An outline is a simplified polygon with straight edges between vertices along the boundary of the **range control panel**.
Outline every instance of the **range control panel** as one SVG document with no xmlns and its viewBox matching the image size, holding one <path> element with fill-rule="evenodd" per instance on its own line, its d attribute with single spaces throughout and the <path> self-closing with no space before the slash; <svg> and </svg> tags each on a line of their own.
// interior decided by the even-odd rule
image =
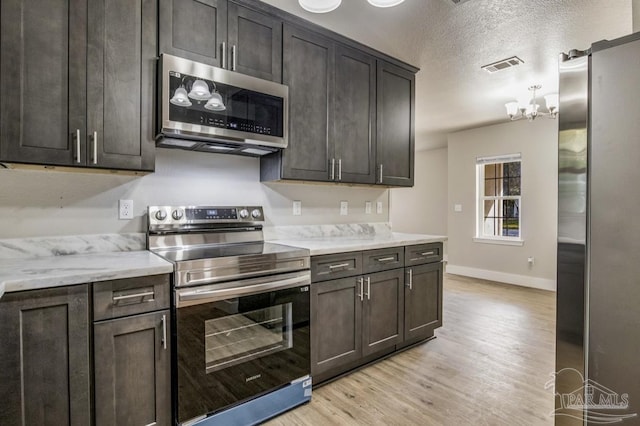
<svg viewBox="0 0 640 426">
<path fill-rule="evenodd" d="M 169 226 L 174 227 L 183 225 L 198 224 L 250 223 L 264 221 L 264 215 L 262 206 L 148 206 L 148 223 L 150 227 L 157 226 Z"/>
</svg>

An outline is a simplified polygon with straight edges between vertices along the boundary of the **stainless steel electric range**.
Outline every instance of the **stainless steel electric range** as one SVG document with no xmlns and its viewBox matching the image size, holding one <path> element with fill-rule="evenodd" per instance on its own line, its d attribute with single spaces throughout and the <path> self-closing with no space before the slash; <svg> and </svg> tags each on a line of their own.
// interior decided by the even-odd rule
<svg viewBox="0 0 640 426">
<path fill-rule="evenodd" d="M 257 206 L 149 206 L 148 211 L 148 249 L 174 264 L 172 329 L 175 344 L 173 349 L 174 387 L 174 416 L 176 424 L 254 424 L 310 399 L 311 394 L 309 321 L 310 315 L 310 259 L 308 250 L 264 242 L 262 229 L 263 209 Z"/>
</svg>

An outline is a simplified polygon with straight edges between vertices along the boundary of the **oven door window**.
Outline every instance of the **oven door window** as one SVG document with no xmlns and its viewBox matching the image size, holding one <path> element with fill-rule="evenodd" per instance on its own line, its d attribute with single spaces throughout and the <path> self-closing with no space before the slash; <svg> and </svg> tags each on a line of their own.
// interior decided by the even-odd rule
<svg viewBox="0 0 640 426">
<path fill-rule="evenodd" d="M 179 423 L 207 414 L 217 412 L 268 392 L 310 374 L 309 286 L 304 286 L 177 308 L 176 315 L 177 409 Z"/>
<path fill-rule="evenodd" d="M 293 343 L 292 332 L 292 303 L 286 303 L 242 313 L 233 314 L 205 321 L 205 369 L 208 374 L 228 367 L 253 360 L 257 358 L 292 348 Z M 230 312 L 238 312 L 241 299 L 236 298 L 223 302 L 229 304 Z"/>
</svg>

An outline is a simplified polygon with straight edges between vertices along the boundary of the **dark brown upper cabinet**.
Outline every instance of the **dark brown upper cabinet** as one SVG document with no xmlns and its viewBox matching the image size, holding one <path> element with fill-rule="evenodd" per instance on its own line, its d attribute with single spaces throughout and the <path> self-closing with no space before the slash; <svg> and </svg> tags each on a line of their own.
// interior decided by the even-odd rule
<svg viewBox="0 0 640 426">
<path fill-rule="evenodd" d="M 160 0 L 160 53 L 166 53 L 214 66 L 273 81 L 280 82 L 282 77 L 282 20 L 272 15 L 225 0 Z"/>
<path fill-rule="evenodd" d="M 0 161 L 20 163 L 150 171 L 154 169 L 155 146 L 152 127 L 155 59 L 157 50 L 157 8 L 154 0 L 111 0 L 106 8 L 105 0 L 55 0 L 35 3 L 22 0 L 3 0 L 1 12 L 0 89 Z"/>
<path fill-rule="evenodd" d="M 289 87 L 289 146 L 284 150 L 261 158 L 261 181 L 294 180 L 394 186 L 412 186 L 414 178 L 414 134 L 415 76 L 414 72 L 378 58 L 370 53 L 352 46 L 345 40 L 338 41 L 320 31 L 312 31 L 303 27 L 285 23 L 283 33 L 283 83 Z"/>
<path fill-rule="evenodd" d="M 380 60 L 378 64 L 377 89 L 377 163 L 378 183 L 396 186 L 413 186 L 414 180 L 414 148 L 415 126 L 415 74 L 397 66 Z"/>
</svg>

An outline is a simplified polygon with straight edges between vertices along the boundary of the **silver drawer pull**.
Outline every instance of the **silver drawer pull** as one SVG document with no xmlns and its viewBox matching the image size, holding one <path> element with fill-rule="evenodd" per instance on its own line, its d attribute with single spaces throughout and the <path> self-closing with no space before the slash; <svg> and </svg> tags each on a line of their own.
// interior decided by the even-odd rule
<svg viewBox="0 0 640 426">
<path fill-rule="evenodd" d="M 150 292 L 145 292 L 132 294 L 116 296 L 113 296 L 113 301 L 116 302 L 122 300 L 132 299 L 136 298 L 140 298 L 148 296 L 154 296 L 155 292 L 153 291 L 148 291 Z M 148 302 L 153 301 L 155 300 L 153 298 L 147 300 Z"/>
<path fill-rule="evenodd" d="M 166 315 L 162 315 L 162 321 L 161 319 L 162 325 L 162 340 L 161 342 L 163 346 L 163 349 L 167 350 L 167 332 L 166 319 Z"/>
<path fill-rule="evenodd" d="M 410 289 L 408 290 L 412 290 L 413 278 L 413 276 L 412 269 L 409 269 L 408 272 L 408 281 L 406 284 L 406 286 Z"/>
<path fill-rule="evenodd" d="M 379 262 L 386 262 L 395 261 L 396 259 L 396 258 L 392 256 L 390 257 L 381 258 L 375 259 Z"/>
<path fill-rule="evenodd" d="M 350 266 L 350 264 L 348 263 L 341 263 L 343 264 L 329 265 L 328 268 L 332 270 L 334 269 L 346 267 Z"/>
<path fill-rule="evenodd" d="M 433 251 L 428 251 L 430 252 L 425 252 L 419 254 L 422 256 L 430 256 L 435 254 L 435 252 Z"/>
</svg>

